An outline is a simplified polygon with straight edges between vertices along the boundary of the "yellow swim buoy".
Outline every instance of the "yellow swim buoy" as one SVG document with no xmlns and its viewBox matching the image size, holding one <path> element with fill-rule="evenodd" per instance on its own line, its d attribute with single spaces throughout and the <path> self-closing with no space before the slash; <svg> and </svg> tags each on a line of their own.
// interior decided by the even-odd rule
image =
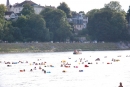
<svg viewBox="0 0 130 87">
<path fill-rule="evenodd" d="M 67 62 L 64 60 L 62 60 L 62 62 Z"/>
</svg>

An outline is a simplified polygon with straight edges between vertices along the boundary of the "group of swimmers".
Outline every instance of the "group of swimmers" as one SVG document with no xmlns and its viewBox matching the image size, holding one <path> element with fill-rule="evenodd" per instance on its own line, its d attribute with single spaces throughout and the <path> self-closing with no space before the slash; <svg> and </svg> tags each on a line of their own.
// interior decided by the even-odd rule
<svg viewBox="0 0 130 87">
<path fill-rule="evenodd" d="M 54 66 L 50 64 L 51 65 L 47 64 L 46 60 L 44 63 L 42 60 L 43 59 L 37 59 L 37 62 L 35 62 L 29 63 L 28 61 L 22 62 L 24 61 L 12 62 L 8 61 L 4 61 L 5 64 L 7 64 L 7 67 L 11 67 L 13 63 L 14 64 L 25 63 L 30 65 L 33 66 L 34 64 L 34 66 L 38 66 L 39 64 L 39 70 L 44 71 L 42 72 L 47 73 L 47 70 L 46 72 L 45 68 L 40 67 L 43 65 L 43 67 L 54 67 Z M 78 65 L 84 65 L 84 67 L 89 67 L 88 64 L 92 64 L 94 63 L 90 62 L 85 58 L 80 58 L 76 59 L 72 62 L 77 62 L 77 65 L 72 66 L 75 68 L 78 68 Z M 60 67 L 70 68 L 73 64 L 72 64 L 69 62 L 65 60 L 62 60 L 61 63 Z M 119 61 L 121 60 L 112 58 L 112 62 Z M 97 65 L 99 60 L 100 62 L 100 58 L 96 58 L 95 60 Z M 30 69 L 30 73 L 31 72 L 37 69 L 38 68 L 34 67 L 34 69 Z M 21 72 L 25 72 L 25 69 L 21 70 L 19 71 Z M 68 60 L 72 60 L 72 58 L 68 58 Z M 107 58 L 107 56 L 104 56 L 104 58 Z M 3 62 L 1 61 L 0 61 L 1 64 Z M 111 63 L 106 63 L 109 64 L 113 64 Z M 65 70 L 62 71 L 65 72 Z M 122 56 L 117 56 L 120 57 Z"/>
</svg>

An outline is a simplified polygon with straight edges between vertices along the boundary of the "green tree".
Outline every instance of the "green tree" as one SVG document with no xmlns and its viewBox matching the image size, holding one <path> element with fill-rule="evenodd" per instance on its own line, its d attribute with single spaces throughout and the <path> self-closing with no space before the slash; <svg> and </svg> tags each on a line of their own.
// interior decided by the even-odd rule
<svg viewBox="0 0 130 87">
<path fill-rule="evenodd" d="M 130 22 L 130 5 L 129 8 L 127 12 L 127 16 L 126 17 L 129 24 Z"/>
<path fill-rule="evenodd" d="M 21 29 L 17 27 L 13 27 L 9 28 L 13 31 L 12 34 L 13 38 L 14 36 L 14 41 L 22 41 L 22 36 Z"/>
<path fill-rule="evenodd" d="M 83 13 L 84 16 L 85 14 L 85 12 L 84 11 L 80 11 L 79 13 Z"/>
<path fill-rule="evenodd" d="M 72 16 L 73 15 L 77 14 L 77 12 L 75 11 L 71 11 Z"/>
<path fill-rule="evenodd" d="M 3 31 L 6 23 L 6 20 L 4 18 L 4 14 L 6 10 L 6 7 L 2 4 L 0 4 L 0 40 L 2 40 L 4 36 L 4 35 Z"/>
<path fill-rule="evenodd" d="M 28 25 L 26 26 L 29 28 L 27 28 L 29 32 L 28 33 L 28 37 L 35 41 L 48 41 L 50 37 L 49 36 L 49 31 L 46 27 L 46 24 L 44 19 L 39 15 L 38 15 L 32 14 L 34 15 L 31 15 L 27 22 Z"/>
<path fill-rule="evenodd" d="M 19 34 L 20 32 L 20 38 L 19 39 L 20 41 L 24 41 L 25 40 L 27 35 L 29 31 L 27 31 L 27 27 L 28 23 L 27 25 L 28 17 L 23 15 L 21 16 L 16 20 L 18 21 L 13 21 L 12 24 L 14 28 L 14 30 L 16 30 L 14 34 L 16 37 L 18 32 Z M 16 32 L 17 32 L 17 33 L 16 34 Z"/>
<path fill-rule="evenodd" d="M 78 34 L 82 36 L 86 36 L 88 34 L 88 30 L 86 29 L 82 29 L 81 32 L 80 30 Z"/>
<path fill-rule="evenodd" d="M 0 19 L 3 19 L 4 18 L 4 14 L 6 10 L 6 7 L 2 4 L 0 4 Z"/>
<path fill-rule="evenodd" d="M 50 38 L 54 41 L 65 41 L 65 39 L 69 38 L 71 34 L 71 29 L 72 31 L 71 27 L 66 19 L 66 14 L 64 13 L 65 12 L 59 9 L 54 9 L 56 10 L 48 10 L 50 11 L 46 10 L 45 10 L 42 12 L 41 13 L 42 16 L 42 18 L 43 16 L 46 22 L 46 25 L 49 30 L 51 34 L 51 37 L 54 37 L 52 38 Z M 42 13 L 46 13 L 44 14 L 42 14 Z"/>
<path fill-rule="evenodd" d="M 59 4 L 61 5 L 56 8 L 63 10 L 66 14 L 67 18 L 69 18 L 73 15 L 71 15 L 71 11 L 67 4 L 64 2 L 63 2 Z"/>
<path fill-rule="evenodd" d="M 57 40 L 60 41 L 66 41 L 66 39 L 70 39 L 72 32 L 70 31 L 71 27 L 68 23 L 62 22 L 59 27 L 56 31 L 56 34 L 55 35 L 57 36 Z"/>
<path fill-rule="evenodd" d="M 114 11 L 116 10 L 112 10 L 109 8 L 105 9 L 107 8 L 103 9 L 99 9 L 101 10 L 93 14 L 93 17 L 92 15 L 90 20 L 89 18 L 88 26 L 88 30 L 89 34 L 93 40 L 104 41 L 111 41 L 111 42 L 123 40 L 128 40 L 128 30 L 126 28 L 126 20 L 124 14 L 123 14 L 120 12 Z"/>
<path fill-rule="evenodd" d="M 13 22 L 13 26 L 16 27 L 20 28 L 20 30 L 16 28 L 15 28 L 16 32 L 14 33 L 15 35 L 21 32 L 22 37 L 19 37 L 23 39 L 23 41 L 43 41 L 41 42 L 45 41 L 49 41 L 50 40 L 50 36 L 49 31 L 46 27 L 46 25 L 45 21 L 40 15 L 32 14 L 29 16 L 21 16 L 14 24 Z"/>
<path fill-rule="evenodd" d="M 3 34 L 4 32 L 4 36 L 2 40 L 4 41 L 13 42 L 14 40 L 14 38 L 12 34 L 13 32 L 13 30 L 11 30 L 11 22 L 7 22 L 5 28 L 4 26 Z"/>
<path fill-rule="evenodd" d="M 34 14 L 34 9 L 31 5 L 27 4 L 26 3 L 23 7 L 23 10 L 20 12 L 24 15 L 29 15 Z"/>
<path fill-rule="evenodd" d="M 112 11 L 113 10 L 122 14 L 125 16 L 126 16 L 126 12 L 122 9 L 122 7 L 118 1 L 112 1 L 109 3 L 104 5 L 104 8 L 101 10 L 107 10 L 109 7 Z"/>
<path fill-rule="evenodd" d="M 40 15 L 44 18 L 46 15 L 47 14 L 52 11 L 54 10 L 54 9 L 46 7 L 45 9 L 41 11 Z"/>
<path fill-rule="evenodd" d="M 100 9 L 93 9 L 89 11 L 88 11 L 86 15 L 88 17 L 88 21 L 90 19 L 91 21 L 91 17 L 92 19 L 94 15 L 100 11 Z"/>
<path fill-rule="evenodd" d="M 23 28 L 27 25 L 27 20 L 28 20 L 27 16 L 21 15 L 23 16 L 21 16 L 16 20 L 18 21 L 14 21 L 13 24 L 14 27 Z"/>
<path fill-rule="evenodd" d="M 109 8 L 113 10 L 115 10 L 119 12 L 122 11 L 120 3 L 117 1 L 112 1 L 109 3 L 104 5 L 105 8 Z"/>
</svg>

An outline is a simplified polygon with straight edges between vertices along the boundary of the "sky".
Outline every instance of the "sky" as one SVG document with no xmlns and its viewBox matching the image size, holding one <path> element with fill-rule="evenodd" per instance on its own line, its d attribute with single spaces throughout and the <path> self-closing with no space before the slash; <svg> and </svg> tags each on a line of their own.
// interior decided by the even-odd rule
<svg viewBox="0 0 130 87">
<path fill-rule="evenodd" d="M 84 11 L 86 13 L 91 10 L 94 9 L 99 9 L 104 7 L 104 4 L 107 4 L 111 1 L 113 0 L 30 0 L 32 1 L 43 6 L 46 6 L 44 5 L 48 6 L 52 5 L 50 6 L 55 6 L 56 7 L 60 5 L 60 3 L 65 2 L 67 4 L 71 11 L 77 11 L 75 12 Z M 125 12 L 127 12 L 129 8 L 130 5 L 129 0 L 115 0 L 113 1 L 118 1 L 122 7 L 122 10 L 123 8 Z M 20 3 L 26 0 L 10 0 L 10 4 L 12 5 L 16 3 Z M 5 4 L 6 6 L 6 1 L 8 0 L 0 0 L 0 4 Z"/>
</svg>

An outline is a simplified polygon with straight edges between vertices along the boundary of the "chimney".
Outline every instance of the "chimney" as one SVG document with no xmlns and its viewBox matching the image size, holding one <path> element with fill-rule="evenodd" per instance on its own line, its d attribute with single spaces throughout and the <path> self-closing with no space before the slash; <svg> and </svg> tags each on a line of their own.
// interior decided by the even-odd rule
<svg viewBox="0 0 130 87">
<path fill-rule="evenodd" d="M 9 0 L 7 0 L 6 4 L 7 10 L 8 11 L 10 11 L 10 7 L 11 8 Z"/>
<path fill-rule="evenodd" d="M 6 5 L 7 6 L 9 6 L 10 5 L 9 0 L 7 0 Z"/>
</svg>

